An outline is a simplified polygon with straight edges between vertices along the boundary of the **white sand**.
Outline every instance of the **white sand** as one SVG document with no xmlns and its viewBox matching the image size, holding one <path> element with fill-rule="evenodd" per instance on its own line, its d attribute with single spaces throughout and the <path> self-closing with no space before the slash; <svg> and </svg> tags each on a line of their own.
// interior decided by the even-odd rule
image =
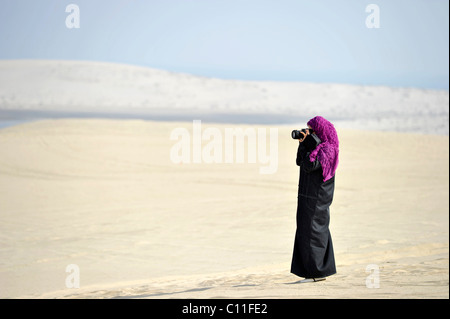
<svg viewBox="0 0 450 319">
<path fill-rule="evenodd" d="M 0 297 L 61 298 L 219 298 L 449 298 L 449 140 L 448 136 L 439 136 L 345 130 L 339 129 L 341 145 L 340 165 L 337 172 L 335 198 L 331 208 L 331 227 L 338 273 L 323 282 L 312 284 L 290 284 L 300 279 L 289 272 L 294 237 L 298 171 L 295 161 L 297 142 L 290 138 L 291 127 L 279 126 L 279 161 L 277 173 L 270 175 L 259 175 L 259 164 L 175 164 L 170 161 L 170 133 L 175 126 L 191 129 L 192 123 L 138 121 L 61 119 L 33 122 L 0 130 Z M 380 269 L 380 288 L 366 288 L 366 266 L 375 263 Z M 80 288 L 67 288 L 65 283 L 69 263 L 80 267 Z M 202 123 L 204 127 L 213 126 L 221 129 L 237 126 Z"/>
</svg>

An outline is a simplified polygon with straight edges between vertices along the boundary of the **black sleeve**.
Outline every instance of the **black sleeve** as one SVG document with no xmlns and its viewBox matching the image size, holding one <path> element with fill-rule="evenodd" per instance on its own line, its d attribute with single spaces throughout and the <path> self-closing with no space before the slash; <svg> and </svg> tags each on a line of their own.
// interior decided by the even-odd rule
<svg viewBox="0 0 450 319">
<path fill-rule="evenodd" d="M 297 153 L 296 164 L 300 167 L 303 160 L 307 155 L 306 149 L 302 143 L 299 143 L 299 145 Z"/>
<path fill-rule="evenodd" d="M 308 173 L 318 169 L 322 167 L 320 163 L 317 159 L 313 162 L 312 163 L 309 159 L 310 152 L 307 152 L 307 151 L 302 143 L 299 143 L 299 145 L 297 153 L 296 163 L 298 166 L 302 166 L 304 170 Z"/>
<path fill-rule="evenodd" d="M 307 158 L 305 158 L 301 164 L 306 173 L 309 173 L 316 170 L 321 168 L 321 165 L 317 158 L 314 162 L 311 162 L 309 159 L 309 152 Z"/>
</svg>

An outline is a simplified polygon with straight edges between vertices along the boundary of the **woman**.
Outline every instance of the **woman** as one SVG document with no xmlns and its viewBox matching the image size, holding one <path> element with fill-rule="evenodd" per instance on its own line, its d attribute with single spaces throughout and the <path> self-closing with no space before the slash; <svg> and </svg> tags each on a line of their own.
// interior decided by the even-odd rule
<svg viewBox="0 0 450 319">
<path fill-rule="evenodd" d="M 332 123 L 320 116 L 316 116 L 307 123 L 309 129 L 300 140 L 296 162 L 300 167 L 300 176 L 298 194 L 297 214 L 296 219 L 297 225 L 291 269 L 291 273 L 306 278 L 300 282 L 316 282 L 336 273 L 334 255 L 331 236 L 329 229 L 329 207 L 332 202 L 334 192 L 335 174 L 338 165 L 339 145 L 337 133 Z"/>
</svg>

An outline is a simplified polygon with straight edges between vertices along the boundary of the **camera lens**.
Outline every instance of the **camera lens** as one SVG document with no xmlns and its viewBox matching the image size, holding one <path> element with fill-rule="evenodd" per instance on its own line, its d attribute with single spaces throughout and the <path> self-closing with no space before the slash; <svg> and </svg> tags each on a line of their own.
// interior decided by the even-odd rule
<svg viewBox="0 0 450 319">
<path fill-rule="evenodd" d="M 308 130 L 311 135 L 314 131 L 312 129 L 308 129 L 304 128 L 305 129 L 297 130 L 293 130 L 291 134 L 291 137 L 294 139 L 301 139 L 307 134 Z"/>
</svg>

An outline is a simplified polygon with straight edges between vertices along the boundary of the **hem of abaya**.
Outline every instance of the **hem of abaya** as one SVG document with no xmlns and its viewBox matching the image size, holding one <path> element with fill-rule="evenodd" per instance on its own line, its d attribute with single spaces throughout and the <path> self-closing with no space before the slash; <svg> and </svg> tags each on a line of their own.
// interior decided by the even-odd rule
<svg viewBox="0 0 450 319">
<path fill-rule="evenodd" d="M 337 273 L 336 271 L 331 273 L 321 274 L 304 274 L 298 273 L 291 271 L 291 273 L 297 276 L 304 278 L 322 278 L 326 277 L 331 276 Z"/>
</svg>

